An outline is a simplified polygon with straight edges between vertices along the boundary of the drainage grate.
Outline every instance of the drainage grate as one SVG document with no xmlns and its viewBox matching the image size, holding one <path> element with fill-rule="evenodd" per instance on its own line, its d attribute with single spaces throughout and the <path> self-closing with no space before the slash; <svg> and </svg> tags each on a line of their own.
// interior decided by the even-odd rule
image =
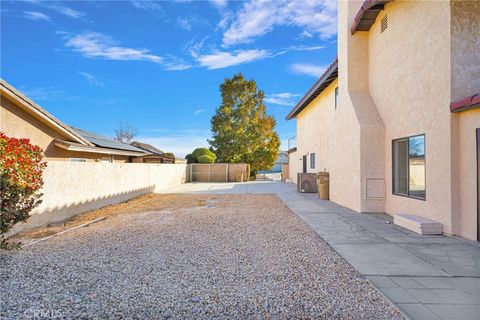
<svg viewBox="0 0 480 320">
<path fill-rule="evenodd" d="M 386 28 L 387 30 L 388 24 L 388 15 L 385 15 L 381 20 L 381 33 L 383 33 Z"/>
</svg>

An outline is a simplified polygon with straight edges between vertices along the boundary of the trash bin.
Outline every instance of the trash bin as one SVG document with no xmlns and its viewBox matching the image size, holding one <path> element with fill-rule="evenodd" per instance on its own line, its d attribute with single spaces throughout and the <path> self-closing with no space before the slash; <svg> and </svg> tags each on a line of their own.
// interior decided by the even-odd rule
<svg viewBox="0 0 480 320">
<path fill-rule="evenodd" d="M 327 172 L 318 172 L 317 175 L 317 183 L 319 196 L 321 200 L 329 200 L 329 173 Z"/>
</svg>

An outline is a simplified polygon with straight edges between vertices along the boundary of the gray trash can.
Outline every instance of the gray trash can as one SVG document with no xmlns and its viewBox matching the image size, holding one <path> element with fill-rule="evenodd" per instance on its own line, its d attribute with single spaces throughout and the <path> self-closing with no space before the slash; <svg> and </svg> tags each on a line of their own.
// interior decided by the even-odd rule
<svg viewBox="0 0 480 320">
<path fill-rule="evenodd" d="M 319 196 L 321 200 L 329 200 L 329 173 L 327 172 L 318 172 L 317 175 L 317 183 Z"/>
</svg>

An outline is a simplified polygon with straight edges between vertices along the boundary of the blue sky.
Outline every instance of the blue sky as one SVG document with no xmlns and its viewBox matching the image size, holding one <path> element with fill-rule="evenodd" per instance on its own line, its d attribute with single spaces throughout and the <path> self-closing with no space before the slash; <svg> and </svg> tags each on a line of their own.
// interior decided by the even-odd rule
<svg viewBox="0 0 480 320">
<path fill-rule="evenodd" d="M 221 101 L 219 86 L 225 78 L 241 72 L 249 79 L 255 79 L 259 88 L 265 92 L 267 112 L 274 115 L 277 121 L 277 129 L 285 149 L 285 141 L 295 134 L 295 122 L 283 120 L 290 109 L 312 85 L 336 56 L 337 12 L 336 0 L 260 2 L 256 1 L 230 2 L 219 0 L 215 1 L 181 1 L 163 2 L 141 1 L 47 1 L 1 1 L 1 77 L 13 85 L 65 123 L 111 137 L 119 123 L 135 126 L 138 131 L 137 139 L 182 156 L 195 148 L 208 145 L 206 141 L 210 136 L 210 120 Z"/>
</svg>

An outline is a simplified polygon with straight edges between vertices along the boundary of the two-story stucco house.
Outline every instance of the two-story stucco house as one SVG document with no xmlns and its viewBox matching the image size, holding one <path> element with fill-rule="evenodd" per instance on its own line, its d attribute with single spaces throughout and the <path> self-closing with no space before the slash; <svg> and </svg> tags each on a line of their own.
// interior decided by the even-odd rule
<svg viewBox="0 0 480 320">
<path fill-rule="evenodd" d="M 359 212 L 385 212 L 393 215 L 401 213 L 414 215 L 440 222 L 445 234 L 455 234 L 473 240 L 480 240 L 479 185 L 480 94 L 480 1 L 387 1 L 369 0 L 364 2 L 358 1 L 339 1 L 338 14 L 338 57 L 287 116 L 288 120 L 296 118 L 297 124 L 296 148 L 289 153 L 290 177 L 295 181 L 298 172 L 311 172 L 326 171 L 330 173 L 330 200 Z"/>
</svg>

